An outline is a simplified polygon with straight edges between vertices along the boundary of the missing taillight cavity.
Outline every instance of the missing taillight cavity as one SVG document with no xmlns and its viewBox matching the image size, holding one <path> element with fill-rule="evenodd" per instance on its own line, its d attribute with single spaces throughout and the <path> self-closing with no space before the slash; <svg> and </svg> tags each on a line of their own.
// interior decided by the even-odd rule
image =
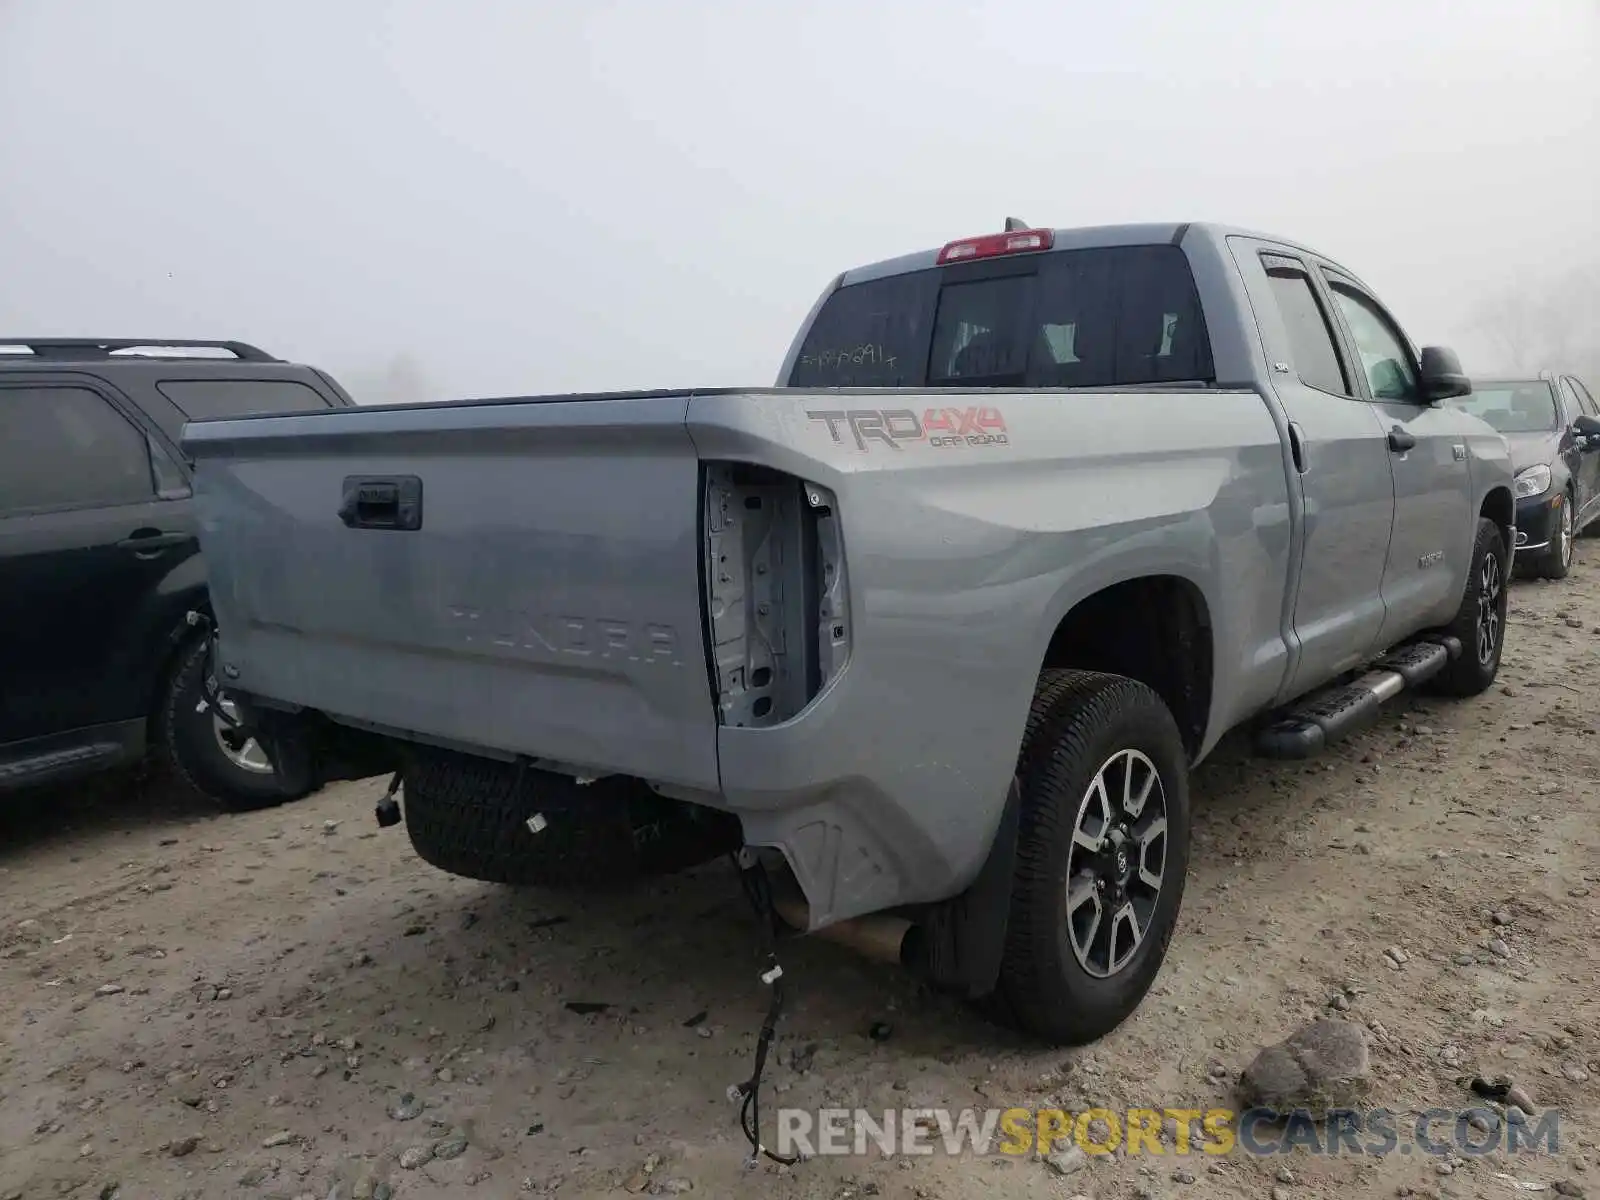
<svg viewBox="0 0 1600 1200">
<path fill-rule="evenodd" d="M 848 590 L 842 533 L 835 498 L 828 490 L 813 484 L 804 484 L 806 500 L 809 509 L 808 532 L 811 589 L 808 596 L 809 632 L 810 638 L 808 661 L 814 669 L 810 683 L 810 696 L 814 696 L 844 668 L 850 650 Z"/>
<path fill-rule="evenodd" d="M 714 463 L 706 466 L 704 574 L 710 661 L 719 720 L 726 725 L 759 727 L 778 724 L 798 714 L 842 667 L 850 639 L 842 547 L 832 492 L 771 469 L 746 465 Z"/>
</svg>

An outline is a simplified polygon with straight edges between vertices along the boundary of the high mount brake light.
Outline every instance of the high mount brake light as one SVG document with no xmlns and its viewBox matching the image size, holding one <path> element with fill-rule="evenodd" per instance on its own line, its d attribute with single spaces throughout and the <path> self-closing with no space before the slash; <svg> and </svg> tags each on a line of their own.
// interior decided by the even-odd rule
<svg viewBox="0 0 1600 1200">
<path fill-rule="evenodd" d="M 1052 249 L 1054 237 L 1051 229 L 1015 231 L 959 240 L 947 244 L 940 252 L 937 259 L 937 265 Z"/>
</svg>

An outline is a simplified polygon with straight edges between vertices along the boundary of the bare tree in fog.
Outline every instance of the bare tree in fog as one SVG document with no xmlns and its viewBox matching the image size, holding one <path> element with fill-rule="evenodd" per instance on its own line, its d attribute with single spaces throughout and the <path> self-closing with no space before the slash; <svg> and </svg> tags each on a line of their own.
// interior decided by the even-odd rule
<svg viewBox="0 0 1600 1200">
<path fill-rule="evenodd" d="M 441 398 L 439 391 L 415 357 L 408 352 L 398 352 L 383 369 L 371 372 L 361 371 L 341 373 L 340 381 L 358 404 L 412 404 Z"/>
<path fill-rule="evenodd" d="M 1495 351 L 1495 370 L 1530 374 L 1544 369 L 1573 372 L 1590 381 L 1591 389 L 1600 384 L 1600 266 L 1573 269 L 1554 279 L 1510 286 L 1486 300 L 1476 313 L 1475 328 Z"/>
</svg>

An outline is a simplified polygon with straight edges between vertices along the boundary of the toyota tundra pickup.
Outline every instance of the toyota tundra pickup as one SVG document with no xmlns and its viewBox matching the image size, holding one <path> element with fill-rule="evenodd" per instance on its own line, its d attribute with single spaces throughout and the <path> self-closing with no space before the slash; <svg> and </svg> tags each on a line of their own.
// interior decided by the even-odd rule
<svg viewBox="0 0 1600 1200">
<path fill-rule="evenodd" d="M 1103 1035 L 1134 1011 L 1158 972 L 1178 913 L 1190 849 L 1189 773 L 1232 728 L 1248 726 L 1262 755 L 1302 758 L 1349 731 L 1405 687 L 1467 697 L 1489 688 L 1501 661 L 1514 521 L 1513 476 L 1505 438 L 1451 400 L 1472 391 L 1451 351 L 1416 348 L 1368 286 L 1326 255 L 1282 239 L 1199 223 L 1051 230 L 1008 220 L 1006 230 L 844 272 L 824 290 L 787 355 L 776 388 L 525 397 L 196 422 L 185 429 L 219 629 L 214 676 L 268 753 L 299 761 L 333 746 L 395 772 L 410 837 L 423 858 L 453 873 L 508 884 L 582 883 L 679 868 L 727 852 L 767 873 L 769 906 L 793 932 L 821 932 L 897 960 L 1047 1040 L 1077 1044 Z"/>
</svg>

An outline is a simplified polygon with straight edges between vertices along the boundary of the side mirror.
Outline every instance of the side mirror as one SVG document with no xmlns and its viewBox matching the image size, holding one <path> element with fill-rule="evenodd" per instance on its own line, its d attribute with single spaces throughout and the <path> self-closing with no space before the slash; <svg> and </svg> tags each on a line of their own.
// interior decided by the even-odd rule
<svg viewBox="0 0 1600 1200">
<path fill-rule="evenodd" d="M 1471 381 L 1464 372 L 1458 356 L 1448 348 L 1432 346 L 1422 348 L 1420 359 L 1420 386 L 1423 397 L 1430 403 L 1452 398 L 1470 395 L 1472 391 Z"/>
<path fill-rule="evenodd" d="M 1573 425 L 1573 431 L 1579 440 L 1579 449 L 1583 452 L 1591 452 L 1600 450 L 1600 419 L 1583 413 L 1577 417 Z"/>
</svg>

